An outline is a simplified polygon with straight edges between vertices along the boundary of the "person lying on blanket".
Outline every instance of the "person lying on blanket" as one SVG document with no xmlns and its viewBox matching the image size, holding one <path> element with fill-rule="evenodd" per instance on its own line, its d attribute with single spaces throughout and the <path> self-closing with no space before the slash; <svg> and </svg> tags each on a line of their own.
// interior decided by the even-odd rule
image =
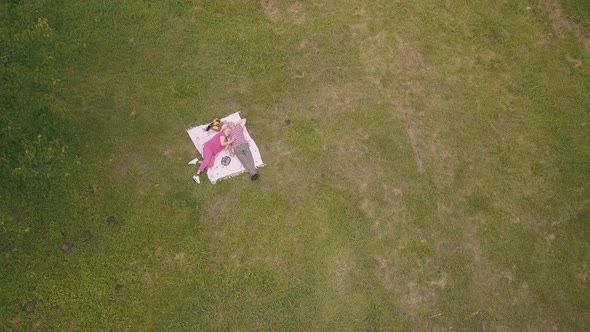
<svg viewBox="0 0 590 332">
<path fill-rule="evenodd" d="M 231 129 L 230 133 L 230 137 L 233 143 L 231 145 L 230 154 L 235 154 L 238 158 L 244 167 L 249 173 L 252 181 L 256 180 L 259 176 L 256 170 L 254 161 L 250 149 L 249 144 L 245 138 L 243 133 L 244 131 L 244 127 L 246 123 L 246 118 L 239 120 L 239 122 L 235 123 L 232 122 L 228 123 L 228 127 Z"/>
<path fill-rule="evenodd" d="M 193 177 L 194 181 L 198 184 L 200 184 L 199 174 L 207 168 L 212 168 L 214 165 L 216 155 L 220 152 L 229 147 L 234 140 L 228 136 L 232 130 L 228 127 L 223 129 L 204 144 L 203 151 L 203 160 L 196 173 Z"/>
</svg>

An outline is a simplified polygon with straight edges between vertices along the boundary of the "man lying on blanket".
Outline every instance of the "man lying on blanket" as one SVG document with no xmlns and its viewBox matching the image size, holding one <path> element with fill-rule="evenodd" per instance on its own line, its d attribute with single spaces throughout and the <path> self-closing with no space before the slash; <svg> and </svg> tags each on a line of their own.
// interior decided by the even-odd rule
<svg viewBox="0 0 590 332">
<path fill-rule="evenodd" d="M 228 127 L 230 130 L 229 135 L 231 143 L 230 146 L 230 155 L 236 155 L 244 167 L 250 175 L 252 181 L 256 180 L 259 176 L 256 170 L 254 160 L 250 148 L 249 144 L 244 135 L 244 130 L 246 122 L 246 117 L 236 123 L 232 122 L 228 123 Z"/>
</svg>

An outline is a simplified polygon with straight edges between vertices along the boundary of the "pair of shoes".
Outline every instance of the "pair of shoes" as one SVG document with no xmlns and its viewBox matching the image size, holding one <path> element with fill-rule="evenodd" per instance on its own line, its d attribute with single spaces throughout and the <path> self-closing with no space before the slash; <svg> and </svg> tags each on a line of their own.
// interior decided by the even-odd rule
<svg viewBox="0 0 590 332">
<path fill-rule="evenodd" d="M 199 176 L 195 175 L 193 175 L 193 180 L 198 184 L 200 184 L 200 180 Z"/>
<path fill-rule="evenodd" d="M 256 174 L 255 174 L 251 176 L 251 180 L 254 181 L 258 179 L 259 175 L 257 172 Z"/>
<path fill-rule="evenodd" d="M 189 162 L 188 165 L 197 165 L 195 164 L 200 163 L 202 162 L 197 159 L 199 158 L 195 158 L 195 159 Z"/>
</svg>

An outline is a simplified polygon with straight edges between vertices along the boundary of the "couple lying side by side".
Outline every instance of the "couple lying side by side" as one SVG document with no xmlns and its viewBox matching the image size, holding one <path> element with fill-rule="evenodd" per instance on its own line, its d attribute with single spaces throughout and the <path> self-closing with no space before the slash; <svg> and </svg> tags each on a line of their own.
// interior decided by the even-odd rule
<svg viewBox="0 0 590 332">
<path fill-rule="evenodd" d="M 227 123 L 225 127 L 217 134 L 204 144 L 203 153 L 203 160 L 196 173 L 193 178 L 196 183 L 200 184 L 199 174 L 207 168 L 213 168 L 216 155 L 225 149 L 229 151 L 230 155 L 237 156 L 244 167 L 249 173 L 252 181 L 256 180 L 259 176 L 256 170 L 254 162 L 249 145 L 244 136 L 244 129 L 246 122 L 245 118 L 236 123 L 232 122 Z M 195 159 L 194 164 L 197 164 Z"/>
</svg>

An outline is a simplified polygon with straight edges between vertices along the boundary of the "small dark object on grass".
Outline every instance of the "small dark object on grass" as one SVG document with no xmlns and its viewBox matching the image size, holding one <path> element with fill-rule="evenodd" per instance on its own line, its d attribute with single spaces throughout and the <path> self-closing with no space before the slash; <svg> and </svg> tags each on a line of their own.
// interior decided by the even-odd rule
<svg viewBox="0 0 590 332">
<path fill-rule="evenodd" d="M 74 244 L 73 244 L 66 242 L 62 244 L 60 250 L 61 248 L 62 253 L 66 254 L 70 253 L 73 249 L 74 248 Z"/>
<path fill-rule="evenodd" d="M 284 121 L 287 126 L 288 126 L 292 123 L 291 120 L 287 119 Z"/>
<path fill-rule="evenodd" d="M 259 175 L 257 172 L 256 174 L 255 174 L 251 176 L 251 180 L 254 181 L 258 179 Z"/>
<path fill-rule="evenodd" d="M 116 220 L 114 216 L 108 216 L 106 220 L 107 222 L 107 223 L 111 224 L 115 224 L 116 222 Z"/>
<path fill-rule="evenodd" d="M 22 310 L 26 312 L 27 314 L 31 314 L 34 313 L 36 305 L 36 301 L 35 300 L 27 302 L 24 306 L 23 304 Z"/>
<path fill-rule="evenodd" d="M 118 284 L 115 286 L 115 290 L 119 291 L 120 290 L 124 287 L 123 286 L 122 284 Z"/>
</svg>

